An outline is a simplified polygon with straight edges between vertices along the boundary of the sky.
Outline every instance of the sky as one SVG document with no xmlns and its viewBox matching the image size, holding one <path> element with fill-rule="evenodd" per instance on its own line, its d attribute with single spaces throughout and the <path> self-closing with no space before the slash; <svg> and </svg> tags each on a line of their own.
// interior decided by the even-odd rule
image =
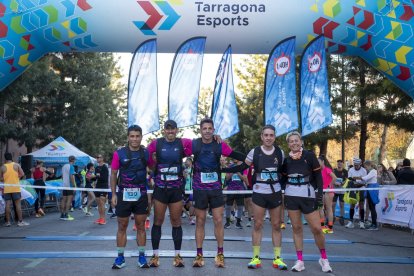
<svg viewBox="0 0 414 276">
<path fill-rule="evenodd" d="M 160 114 L 164 114 L 166 112 L 168 104 L 168 93 L 170 73 L 174 56 L 176 54 L 157 53 L 157 67 L 158 89 L 158 99 Z M 200 88 L 209 88 L 214 89 L 214 84 L 218 66 L 222 56 L 222 54 L 204 54 L 203 64 Z M 123 76 L 122 82 L 127 88 L 128 84 L 128 78 L 131 60 L 133 55 L 132 53 L 117 53 L 116 56 L 120 57 L 119 63 Z M 233 55 L 232 58 L 235 93 L 237 93 L 237 85 L 239 80 L 234 73 L 235 67 L 240 65 L 242 60 L 247 55 Z M 183 136 L 189 138 L 195 138 L 194 134 L 191 130 L 187 129 L 183 131 Z M 144 136 L 144 142 L 146 136 Z"/>
<path fill-rule="evenodd" d="M 159 53 L 157 56 L 157 62 L 158 94 L 159 107 L 161 114 L 167 109 L 168 89 L 170 73 L 174 54 Z M 214 83 L 218 66 L 222 56 L 222 54 L 205 54 L 204 56 L 200 88 L 209 88 L 214 89 Z M 132 53 L 116 53 L 120 58 L 119 64 L 121 68 L 124 77 L 123 82 L 127 87 L 129 70 L 132 57 Z M 233 73 L 236 66 L 240 65 L 242 59 L 246 55 L 233 55 Z M 236 94 L 237 92 L 237 88 L 238 78 L 234 73 L 234 83 Z"/>
</svg>

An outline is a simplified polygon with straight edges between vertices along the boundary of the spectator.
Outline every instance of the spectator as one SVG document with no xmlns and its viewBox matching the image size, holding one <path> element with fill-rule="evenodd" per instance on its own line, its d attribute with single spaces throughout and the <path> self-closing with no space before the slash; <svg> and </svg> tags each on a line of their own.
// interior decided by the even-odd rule
<svg viewBox="0 0 414 276">
<path fill-rule="evenodd" d="M 377 222 L 377 214 L 376 210 L 375 205 L 379 203 L 379 190 L 367 190 L 364 195 L 367 200 L 370 212 L 371 212 L 372 224 L 367 227 L 363 226 L 367 230 L 374 231 L 378 231 Z M 375 164 L 371 161 L 367 160 L 363 163 L 368 175 L 363 176 L 359 176 L 353 177 L 357 180 L 361 180 L 365 183 L 367 188 L 377 188 L 380 186 L 376 183 L 377 181 L 377 172 L 375 169 Z M 366 218 L 368 219 L 368 214 Z"/>
<path fill-rule="evenodd" d="M 97 157 L 98 165 L 95 170 L 96 180 L 96 184 L 95 188 L 98 189 L 107 189 L 108 187 L 108 179 L 109 171 L 107 166 L 104 162 L 104 156 L 100 153 Z M 96 201 L 98 205 L 99 219 L 94 222 L 102 225 L 106 224 L 105 215 L 105 205 L 107 197 L 107 192 L 102 192 L 95 191 L 94 194 L 95 192 Z"/>
<path fill-rule="evenodd" d="M 75 176 L 76 172 L 75 171 L 74 164 L 76 159 L 75 156 L 69 156 L 69 163 L 65 164 L 62 168 L 62 172 L 63 186 L 65 188 L 69 188 L 68 190 L 63 190 L 63 195 L 61 203 L 61 213 L 60 220 L 71 221 L 75 219 L 72 216 L 68 214 L 74 194 L 74 190 L 70 188 L 72 188 L 76 187 Z"/>
<path fill-rule="evenodd" d="M 337 167 L 338 168 L 334 169 L 334 174 L 336 175 L 335 188 L 342 188 L 343 183 L 348 177 L 348 172 L 344 167 L 344 165 L 343 160 L 337 160 Z M 339 200 L 340 214 L 339 221 L 340 225 L 344 226 L 344 192 L 335 191 L 332 208 L 333 208 L 333 212 L 334 214 L 335 215 L 335 209 L 338 198 Z M 334 217 L 334 221 L 335 220 L 335 216 Z"/>
<path fill-rule="evenodd" d="M 6 184 L 13 184 L 18 186 L 4 186 L 3 196 L 6 203 L 5 211 L 6 213 L 6 217 L 5 226 L 7 227 L 11 226 L 10 220 L 11 220 L 10 216 L 11 206 L 12 202 L 14 202 L 18 220 L 17 225 L 20 226 L 26 226 L 30 224 L 22 220 L 21 199 L 21 188 L 19 184 L 19 179 L 25 174 L 19 164 L 13 162 L 11 153 L 6 152 L 4 155 L 5 160 L 5 164 L 0 168 L 0 181 L 2 181 Z"/>
<path fill-rule="evenodd" d="M 409 159 L 408 160 L 407 158 L 403 160 L 402 167 L 398 172 L 397 175 L 397 183 L 400 184 L 405 184 L 414 185 L 414 171 L 411 167 L 411 163 Z"/>
<path fill-rule="evenodd" d="M 36 161 L 36 165 L 35 167 L 31 169 L 32 177 L 34 180 L 34 185 L 37 186 L 43 186 L 44 188 L 45 184 L 46 174 L 49 173 L 43 165 L 43 161 L 39 160 Z M 35 202 L 35 206 L 36 218 L 39 218 L 45 215 L 44 211 L 45 199 L 45 189 L 41 188 L 36 188 L 35 190 L 38 196 Z"/>
<path fill-rule="evenodd" d="M 367 173 L 366 169 L 361 166 L 362 164 L 362 160 L 358 157 L 354 157 L 353 160 L 353 167 L 349 169 L 348 174 L 348 178 L 353 178 L 355 187 L 360 187 L 364 186 L 364 182 L 360 180 L 360 178 L 367 175 Z M 359 217 L 360 219 L 359 226 L 362 230 L 363 229 L 365 228 L 364 221 L 365 210 L 364 209 L 364 203 L 365 199 L 364 195 L 365 195 L 364 191 L 357 191 L 359 194 Z M 355 204 L 351 204 L 349 214 L 350 214 L 350 218 L 349 222 L 344 226 L 347 228 L 354 228 L 354 219 L 353 221 L 355 210 Z"/>
<path fill-rule="evenodd" d="M 378 184 L 383 185 L 392 185 L 397 183 L 397 181 L 394 175 L 391 170 L 386 170 L 385 166 L 383 164 L 379 164 L 378 167 Z"/>
</svg>

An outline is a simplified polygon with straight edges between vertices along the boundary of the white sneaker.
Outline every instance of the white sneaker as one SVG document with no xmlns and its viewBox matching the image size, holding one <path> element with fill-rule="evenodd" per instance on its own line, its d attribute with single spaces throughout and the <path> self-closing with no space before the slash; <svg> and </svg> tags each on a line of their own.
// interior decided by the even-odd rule
<svg viewBox="0 0 414 276">
<path fill-rule="evenodd" d="M 93 216 L 94 214 L 90 212 L 86 212 L 85 215 L 86 216 Z"/>
<path fill-rule="evenodd" d="M 349 221 L 345 226 L 346 228 L 350 228 L 351 229 L 355 227 L 353 222 Z"/>
<path fill-rule="evenodd" d="M 322 271 L 328 273 L 328 272 L 332 272 L 332 268 L 330 266 L 328 259 L 324 259 L 320 258 L 319 261 L 320 266 L 321 264 Z"/>
<path fill-rule="evenodd" d="M 361 229 L 365 229 L 365 225 L 363 221 L 360 221 L 359 224 L 359 228 Z"/>
<path fill-rule="evenodd" d="M 298 272 L 305 270 L 304 262 L 299 260 L 298 259 L 295 263 L 295 264 L 291 269 L 291 271 Z"/>
<path fill-rule="evenodd" d="M 186 218 L 186 213 L 183 212 L 181 216 L 181 218 Z"/>
<path fill-rule="evenodd" d="M 29 223 L 24 221 L 21 221 L 17 223 L 17 226 L 21 227 L 25 226 L 29 226 L 30 224 Z"/>
<path fill-rule="evenodd" d="M 11 225 L 11 223 L 9 222 L 5 222 L 4 226 L 6 227 L 10 227 Z"/>
<path fill-rule="evenodd" d="M 246 223 L 246 227 L 251 227 L 252 225 L 251 221 L 249 221 Z"/>
</svg>

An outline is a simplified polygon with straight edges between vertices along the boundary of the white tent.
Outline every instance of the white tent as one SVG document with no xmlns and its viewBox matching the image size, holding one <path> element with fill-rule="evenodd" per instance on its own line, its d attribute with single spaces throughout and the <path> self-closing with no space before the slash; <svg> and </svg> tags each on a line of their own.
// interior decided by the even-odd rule
<svg viewBox="0 0 414 276">
<path fill-rule="evenodd" d="M 96 159 L 81 151 L 77 148 L 71 144 L 62 137 L 59 137 L 53 141 L 46 146 L 36 151 L 29 154 L 33 156 L 33 160 L 42 160 L 45 166 L 62 166 L 70 161 L 68 161 L 69 156 L 73 155 L 76 158 L 75 165 L 82 167 L 87 165 L 89 162 L 96 163 Z"/>
</svg>

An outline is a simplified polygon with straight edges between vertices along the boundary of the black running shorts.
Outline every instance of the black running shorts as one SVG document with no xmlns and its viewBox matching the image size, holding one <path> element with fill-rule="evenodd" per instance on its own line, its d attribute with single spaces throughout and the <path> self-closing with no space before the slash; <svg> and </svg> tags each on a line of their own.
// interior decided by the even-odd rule
<svg viewBox="0 0 414 276">
<path fill-rule="evenodd" d="M 213 209 L 216 208 L 224 206 L 224 198 L 222 190 L 221 189 L 219 190 L 193 190 L 194 207 L 202 210 L 206 209 L 209 207 Z"/>
<path fill-rule="evenodd" d="M 304 214 L 309 214 L 313 212 L 318 209 L 317 203 L 315 198 L 300 197 L 294 196 L 289 196 L 285 195 L 284 198 L 284 202 L 286 209 L 291 210 L 299 210 Z"/>
<path fill-rule="evenodd" d="M 117 193 L 117 205 L 115 206 L 116 214 L 117 216 L 122 218 L 124 217 L 128 217 L 132 214 L 139 215 L 146 215 L 148 212 L 148 199 L 147 194 L 142 194 L 138 201 L 123 201 L 123 195 L 122 191 L 118 192 Z"/>
<path fill-rule="evenodd" d="M 182 191 L 180 188 L 165 188 L 155 187 L 153 194 L 153 199 L 154 199 L 164 204 L 175 203 L 183 200 L 183 196 Z"/>
<path fill-rule="evenodd" d="M 269 194 L 264 194 L 253 192 L 252 198 L 252 202 L 256 205 L 262 208 L 268 209 L 272 209 L 276 208 L 282 204 L 282 195 L 281 191 Z"/>
</svg>

